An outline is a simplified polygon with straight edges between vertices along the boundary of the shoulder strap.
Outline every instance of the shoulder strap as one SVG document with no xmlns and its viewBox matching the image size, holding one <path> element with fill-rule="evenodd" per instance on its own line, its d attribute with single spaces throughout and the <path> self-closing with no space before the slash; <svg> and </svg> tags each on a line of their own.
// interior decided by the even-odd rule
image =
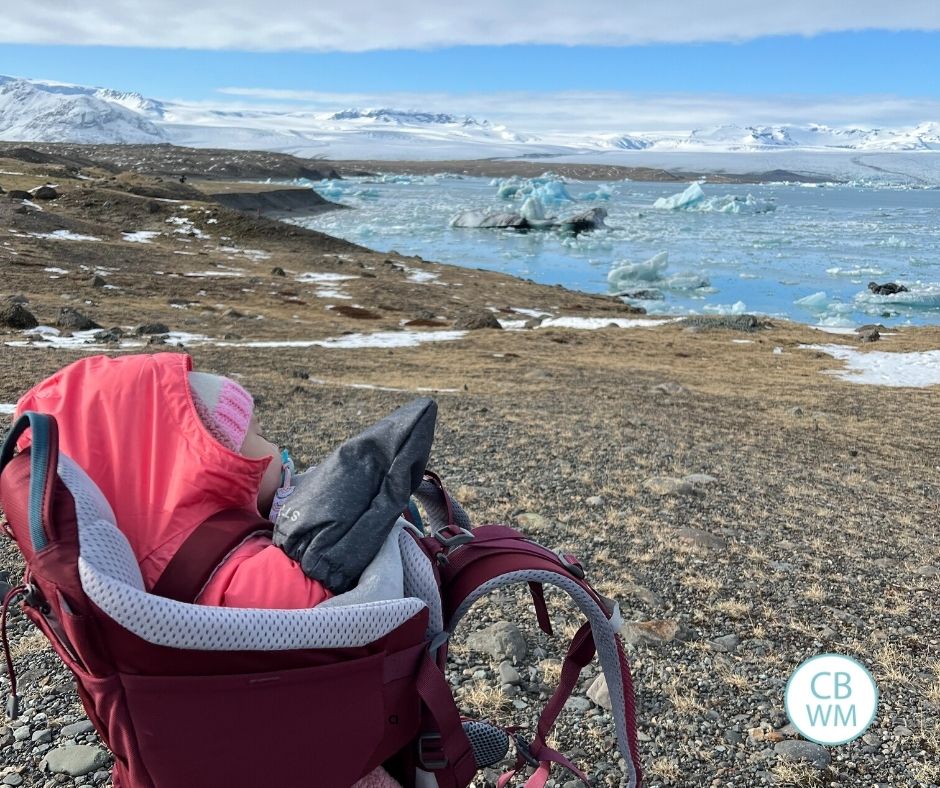
<svg viewBox="0 0 940 788">
<path fill-rule="evenodd" d="M 153 594 L 184 602 L 193 602 L 215 570 L 225 557 L 250 535 L 259 532 L 271 532 L 272 522 L 246 510 L 230 509 L 221 511 L 209 518 L 196 528 L 180 546 L 169 562 L 151 590 Z"/>
<path fill-rule="evenodd" d="M 563 668 L 563 680 L 541 715 L 535 738 L 519 752 L 525 762 L 541 764 L 540 768 L 545 774 L 553 760 L 582 777 L 563 756 L 548 748 L 545 741 L 557 715 L 574 687 L 581 668 L 589 662 L 596 650 L 609 688 L 620 753 L 626 763 L 627 783 L 631 788 L 638 788 L 642 778 L 637 743 L 634 697 L 631 673 L 617 632 L 620 625 L 619 609 L 600 596 L 585 580 L 583 569 L 573 556 L 558 554 L 532 541 L 508 526 L 489 525 L 473 529 L 474 540 L 449 551 L 440 568 L 446 632 L 451 633 L 475 601 L 496 588 L 515 583 L 528 583 L 532 589 L 539 618 L 547 620 L 547 613 L 540 612 L 541 584 L 554 585 L 568 594 L 588 620 L 573 642 Z"/>
</svg>

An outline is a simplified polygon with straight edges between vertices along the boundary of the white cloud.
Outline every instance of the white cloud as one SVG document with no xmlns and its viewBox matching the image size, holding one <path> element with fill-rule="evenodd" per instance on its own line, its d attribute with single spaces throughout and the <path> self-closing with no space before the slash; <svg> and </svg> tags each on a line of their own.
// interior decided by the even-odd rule
<svg viewBox="0 0 940 788">
<path fill-rule="evenodd" d="M 940 3 L 935 0 L 791 0 L 779 3 L 748 0 L 657 0 L 597 0 L 584 6 L 567 0 L 544 0 L 539 4 L 486 0 L 469 3 L 429 3 L 424 0 L 320 0 L 314 3 L 307 0 L 231 0 L 225 3 L 195 4 L 188 0 L 85 0 L 80 3 L 44 2 L 5 3 L 0 26 L 0 42 L 163 47 L 273 51 L 304 49 L 353 51 L 424 48 L 469 44 L 564 44 L 630 45 L 663 42 L 741 41 L 768 35 L 814 35 L 827 32 L 872 29 L 897 30 L 940 30 Z"/>
<path fill-rule="evenodd" d="M 253 99 L 271 109 L 317 112 L 332 112 L 350 107 L 369 108 L 385 107 L 469 115 L 505 125 L 514 131 L 525 133 L 574 133 L 682 131 L 725 124 L 756 125 L 824 123 L 833 126 L 898 127 L 940 118 L 940 99 L 924 99 L 889 96 L 776 96 L 756 97 L 719 94 L 639 94 L 613 91 L 527 92 L 508 92 L 464 94 L 402 92 L 396 93 L 344 93 L 228 87 L 219 91 L 229 96 Z M 259 108 L 259 103 L 244 103 L 234 108 Z"/>
</svg>

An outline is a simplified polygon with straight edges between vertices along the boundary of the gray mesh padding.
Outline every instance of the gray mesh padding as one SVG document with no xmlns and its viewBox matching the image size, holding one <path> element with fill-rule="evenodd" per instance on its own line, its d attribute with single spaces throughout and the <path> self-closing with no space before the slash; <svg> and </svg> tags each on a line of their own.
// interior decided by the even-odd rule
<svg viewBox="0 0 940 788">
<path fill-rule="evenodd" d="M 58 472 L 75 500 L 79 531 L 79 572 L 84 591 L 91 601 L 119 624 L 145 640 L 154 644 L 184 649 L 217 650 L 271 650 L 362 646 L 384 636 L 424 609 L 425 603 L 417 597 L 350 605 L 345 607 L 282 610 L 213 607 L 181 603 L 146 593 L 130 544 L 114 523 L 113 513 L 98 489 L 81 469 L 67 458 L 60 456 Z"/>
<path fill-rule="evenodd" d="M 423 480 L 414 495 L 425 509 L 429 525 L 432 532 L 444 527 L 448 524 L 446 506 L 437 487 L 431 481 Z M 468 530 L 472 529 L 469 517 L 457 501 L 451 498 L 451 508 L 456 525 Z"/>
<path fill-rule="evenodd" d="M 616 640 L 616 629 L 614 625 L 619 619 L 619 613 L 615 612 L 614 624 L 610 621 L 588 593 L 576 582 L 563 574 L 545 570 L 521 570 L 497 576 L 477 588 L 457 609 L 446 627 L 452 633 L 461 619 L 477 600 L 494 590 L 511 584 L 533 582 L 557 586 L 567 593 L 590 622 L 599 660 L 608 684 L 617 734 L 618 749 L 626 765 L 626 774 L 629 786 L 636 786 L 637 777 L 630 750 L 626 724 L 625 707 L 625 695 Z"/>
<path fill-rule="evenodd" d="M 421 599 L 429 609 L 429 622 L 428 631 L 431 636 L 436 635 L 443 630 L 443 617 L 441 597 L 431 561 L 408 530 L 403 529 L 398 536 L 404 573 L 404 595 Z"/>
</svg>

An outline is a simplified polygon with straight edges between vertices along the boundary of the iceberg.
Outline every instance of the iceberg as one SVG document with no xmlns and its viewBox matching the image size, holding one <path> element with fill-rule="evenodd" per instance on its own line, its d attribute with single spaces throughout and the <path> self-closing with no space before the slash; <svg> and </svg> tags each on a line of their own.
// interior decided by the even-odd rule
<svg viewBox="0 0 940 788">
<path fill-rule="evenodd" d="M 668 265 L 668 252 L 661 252 L 650 259 L 640 263 L 626 263 L 613 268 L 608 274 L 608 284 L 614 295 L 625 297 L 639 297 L 632 294 L 637 292 L 637 283 L 656 283 L 660 289 L 675 291 L 693 291 L 711 287 L 708 279 L 693 272 L 682 272 L 669 277 L 665 276 Z"/>
<path fill-rule="evenodd" d="M 775 210 L 776 206 L 773 202 L 756 199 L 750 193 L 743 197 L 735 195 L 728 195 L 707 198 L 699 183 L 693 183 L 684 192 L 665 198 L 658 198 L 653 204 L 653 208 L 673 211 L 678 210 L 740 214 L 757 214 L 770 212 Z"/>
<path fill-rule="evenodd" d="M 811 309 L 826 309 L 828 302 L 828 298 L 826 292 L 820 291 L 796 300 L 794 303 Z"/>
<path fill-rule="evenodd" d="M 684 192 L 665 198 L 658 198 L 653 205 L 654 209 L 669 210 L 687 209 L 706 199 L 705 195 L 701 187 L 698 183 L 693 183 Z"/>
<path fill-rule="evenodd" d="M 660 252 L 645 262 L 621 265 L 611 270 L 608 274 L 608 282 L 617 290 L 636 282 L 656 282 L 662 280 L 663 274 L 668 266 L 668 252 Z"/>
</svg>

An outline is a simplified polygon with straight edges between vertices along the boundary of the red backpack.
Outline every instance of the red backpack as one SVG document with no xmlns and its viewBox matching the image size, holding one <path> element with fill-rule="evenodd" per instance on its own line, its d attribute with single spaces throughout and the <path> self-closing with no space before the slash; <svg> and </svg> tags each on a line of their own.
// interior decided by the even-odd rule
<svg viewBox="0 0 940 788">
<path fill-rule="evenodd" d="M 566 768 L 589 786 L 588 776 L 545 742 L 582 669 L 597 653 L 608 684 L 619 749 L 630 788 L 641 784 L 630 670 L 618 635 L 619 610 L 591 589 L 577 560 L 536 544 L 510 528 L 493 524 L 472 528 L 465 513 L 430 472 L 415 495 L 425 511 L 428 532 L 417 515 L 402 519 L 356 590 L 314 608 L 301 610 L 236 609 L 191 604 L 206 577 L 233 543 L 268 523 L 240 512 L 221 512 L 193 533 L 153 592 L 146 591 L 132 552 L 102 494 L 81 468 L 58 451 L 56 422 L 51 416 L 28 412 L 13 425 L 0 451 L 0 503 L 27 566 L 22 585 L 8 593 L 2 610 L 10 686 L 9 716 L 16 716 L 16 684 L 5 636 L 6 611 L 16 598 L 74 675 L 83 707 L 114 758 L 112 781 L 115 788 L 234 788 L 273 784 L 281 788 L 348 788 L 381 764 L 406 788 L 467 788 L 479 768 L 502 760 L 511 738 L 517 749 L 516 766 L 498 780 L 503 787 L 527 766 L 535 768 L 525 785 L 544 786 L 554 763 Z M 445 676 L 449 636 L 474 602 L 495 588 L 522 582 L 530 586 L 540 627 L 552 634 L 541 587 L 551 583 L 568 593 L 587 619 L 568 648 L 557 689 L 543 710 L 533 737 L 461 718 Z M 32 446 L 15 455 L 16 439 L 31 428 Z"/>
</svg>

